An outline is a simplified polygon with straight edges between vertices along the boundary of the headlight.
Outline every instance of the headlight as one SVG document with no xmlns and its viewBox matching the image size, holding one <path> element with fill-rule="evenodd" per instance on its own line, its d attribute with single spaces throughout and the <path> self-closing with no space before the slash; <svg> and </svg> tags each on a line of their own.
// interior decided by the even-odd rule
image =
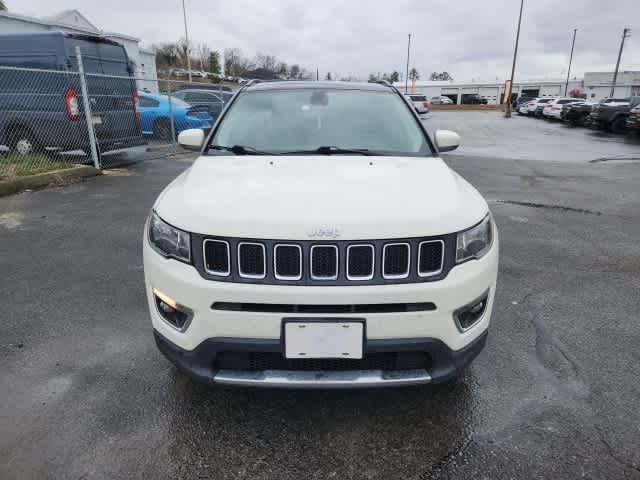
<svg viewBox="0 0 640 480">
<path fill-rule="evenodd" d="M 484 256 L 490 248 L 492 243 L 492 227 L 491 216 L 488 214 L 483 221 L 467 230 L 457 233 L 456 263 L 460 263 L 469 259 L 478 259 Z"/>
<path fill-rule="evenodd" d="M 152 212 L 149 221 L 149 240 L 151 245 L 163 256 L 175 258 L 185 262 L 190 263 L 190 237 L 189 233 L 178 229 L 166 223 L 154 212 Z"/>
</svg>

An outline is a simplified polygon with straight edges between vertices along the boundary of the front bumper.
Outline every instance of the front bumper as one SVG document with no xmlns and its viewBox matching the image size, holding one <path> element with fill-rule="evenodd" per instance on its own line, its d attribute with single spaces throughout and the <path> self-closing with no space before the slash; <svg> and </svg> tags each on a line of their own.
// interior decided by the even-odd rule
<svg viewBox="0 0 640 480">
<path fill-rule="evenodd" d="M 278 387 L 321 387 L 402 385 L 438 382 L 448 379 L 476 356 L 484 344 L 493 307 L 498 267 L 498 232 L 495 228 L 493 246 L 482 259 L 468 261 L 451 269 L 445 278 L 431 282 L 359 286 L 320 286 L 274 285 L 222 282 L 203 278 L 193 266 L 162 257 L 150 246 L 145 236 L 143 250 L 146 290 L 152 323 L 159 349 L 179 367 L 199 379 L 211 382 L 241 385 L 258 385 Z M 218 351 L 275 352 L 282 359 L 282 338 L 283 318 L 292 316 L 270 306 L 313 306 L 315 314 L 296 311 L 295 318 L 326 318 L 332 307 L 343 305 L 380 306 L 420 303 L 433 305 L 428 309 L 399 311 L 380 308 L 367 313 L 344 313 L 328 315 L 344 319 L 364 319 L 366 326 L 365 353 L 387 352 L 422 351 L 429 359 L 417 369 L 410 366 L 388 369 L 368 366 L 347 371 L 333 371 L 323 367 L 312 373 L 291 368 L 281 368 L 282 363 L 274 362 L 277 366 L 249 372 L 241 367 L 228 371 L 215 365 Z M 154 289 L 190 310 L 191 316 L 187 327 L 180 331 L 163 319 L 156 306 Z M 479 320 L 468 329 L 460 329 L 454 320 L 454 311 L 486 296 L 486 307 Z M 234 310 L 220 307 L 224 303 L 259 306 L 255 309 Z"/>
<path fill-rule="evenodd" d="M 488 333 L 484 331 L 481 335 L 460 351 L 452 351 L 442 341 L 431 338 L 421 338 L 386 340 L 368 340 L 365 349 L 365 355 L 386 352 L 419 351 L 427 354 L 430 359 L 429 368 L 387 371 L 381 370 L 313 371 L 271 370 L 256 371 L 223 369 L 216 368 L 216 358 L 220 352 L 240 352 L 244 351 L 259 352 L 281 352 L 281 344 L 279 339 L 255 339 L 209 338 L 192 351 L 182 350 L 154 330 L 155 341 L 160 351 L 182 371 L 198 381 L 214 384 L 279 388 L 361 388 L 414 385 L 444 382 L 454 377 L 478 355 L 485 345 Z"/>
</svg>

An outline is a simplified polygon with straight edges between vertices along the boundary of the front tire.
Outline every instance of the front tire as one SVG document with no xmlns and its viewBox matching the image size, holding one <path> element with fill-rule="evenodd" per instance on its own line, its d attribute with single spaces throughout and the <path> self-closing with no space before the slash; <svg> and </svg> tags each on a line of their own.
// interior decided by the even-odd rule
<svg viewBox="0 0 640 480">
<path fill-rule="evenodd" d="M 611 131 L 616 134 L 622 134 L 626 132 L 626 121 L 624 117 L 618 117 L 612 122 L 611 127 Z"/>
</svg>

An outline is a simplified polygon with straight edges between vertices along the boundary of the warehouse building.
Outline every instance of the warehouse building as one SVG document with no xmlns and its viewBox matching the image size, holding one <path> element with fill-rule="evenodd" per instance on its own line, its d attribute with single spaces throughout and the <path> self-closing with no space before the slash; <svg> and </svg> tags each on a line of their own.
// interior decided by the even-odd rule
<svg viewBox="0 0 640 480">
<path fill-rule="evenodd" d="M 445 96 L 451 99 L 456 104 L 466 103 L 466 97 L 476 95 L 487 100 L 488 104 L 500 104 L 504 95 L 504 82 L 466 82 L 444 81 L 425 81 L 419 80 L 409 85 L 410 92 L 422 94 L 430 98 L 436 96 Z M 568 85 L 567 92 L 578 88 L 582 96 L 591 101 L 595 101 L 610 96 L 613 76 L 612 72 L 587 72 L 583 79 L 570 79 Z M 533 97 L 552 96 L 564 96 L 566 80 L 556 79 L 554 80 L 541 80 L 514 82 L 513 94 L 519 96 Z M 627 97 L 640 94 L 640 71 L 626 71 L 618 73 L 614 97 Z M 397 82 L 396 86 L 402 90 L 405 86 L 404 82 Z"/>
</svg>

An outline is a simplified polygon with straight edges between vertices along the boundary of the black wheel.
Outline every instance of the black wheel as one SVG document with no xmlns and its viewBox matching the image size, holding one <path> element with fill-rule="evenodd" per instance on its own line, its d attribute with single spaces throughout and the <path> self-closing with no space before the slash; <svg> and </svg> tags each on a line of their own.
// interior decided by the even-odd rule
<svg viewBox="0 0 640 480">
<path fill-rule="evenodd" d="M 611 124 L 611 130 L 612 132 L 617 134 L 621 134 L 626 132 L 626 119 L 623 117 L 617 117 Z"/>
<path fill-rule="evenodd" d="M 9 147 L 12 153 L 15 153 L 19 155 L 29 155 L 40 151 L 41 149 L 36 138 L 31 131 L 31 130 L 26 127 L 9 127 L 9 131 L 7 136 L 9 140 Z"/>
<path fill-rule="evenodd" d="M 154 122 L 153 129 L 154 135 L 160 139 L 165 140 L 172 140 L 172 135 L 171 124 L 169 120 L 170 119 L 162 118 L 158 119 Z"/>
</svg>

